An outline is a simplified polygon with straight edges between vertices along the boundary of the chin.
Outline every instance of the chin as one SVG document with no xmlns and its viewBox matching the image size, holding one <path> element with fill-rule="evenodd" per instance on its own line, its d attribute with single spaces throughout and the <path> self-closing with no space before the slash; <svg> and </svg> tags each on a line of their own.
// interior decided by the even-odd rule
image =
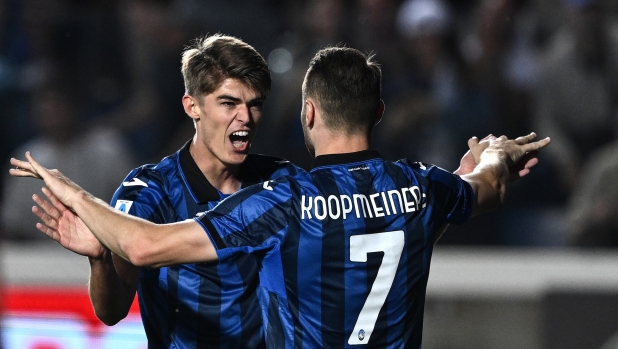
<svg viewBox="0 0 618 349">
<path fill-rule="evenodd" d="M 239 165 L 243 163 L 246 159 L 248 155 L 248 153 L 237 153 L 228 157 L 227 162 L 228 164 L 233 165 Z"/>
</svg>

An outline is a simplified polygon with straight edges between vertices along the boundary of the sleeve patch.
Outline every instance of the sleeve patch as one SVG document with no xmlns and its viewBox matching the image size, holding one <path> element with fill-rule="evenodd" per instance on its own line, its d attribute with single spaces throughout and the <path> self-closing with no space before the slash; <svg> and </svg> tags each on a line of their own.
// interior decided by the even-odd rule
<svg viewBox="0 0 618 349">
<path fill-rule="evenodd" d="M 128 213 L 133 203 L 133 201 L 125 200 L 117 200 L 116 205 L 115 203 L 115 208 L 123 212 Z"/>
</svg>

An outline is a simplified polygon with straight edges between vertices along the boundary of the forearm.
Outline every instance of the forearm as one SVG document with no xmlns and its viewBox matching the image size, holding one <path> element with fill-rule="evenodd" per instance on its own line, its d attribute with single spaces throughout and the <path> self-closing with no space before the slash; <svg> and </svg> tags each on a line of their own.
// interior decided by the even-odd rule
<svg viewBox="0 0 618 349">
<path fill-rule="evenodd" d="M 72 203 L 72 208 L 83 221 L 102 244 L 123 258 L 133 263 L 136 257 L 133 255 L 136 249 L 130 247 L 144 243 L 146 242 L 142 241 L 147 238 L 146 231 L 151 229 L 154 230 L 156 225 L 147 221 L 129 215 L 114 209 L 106 203 L 84 191 L 77 193 L 75 200 Z"/>
<path fill-rule="evenodd" d="M 126 214 L 111 207 L 101 200 L 94 197 L 86 192 L 81 191 L 76 197 L 71 206 L 101 243 L 107 247 L 119 256 L 136 266 L 157 267 L 187 263 L 197 263 L 217 260 L 217 254 L 207 234 L 198 223 L 192 220 L 160 225 Z"/>
<path fill-rule="evenodd" d="M 509 171 L 504 154 L 498 151 L 485 151 L 482 155 L 479 163 L 472 173 L 462 176 L 463 179 L 469 182 L 473 189 L 475 194 L 475 205 L 473 215 L 478 215 L 499 207 L 503 201 L 506 193 L 506 189 L 509 178 Z"/>
<path fill-rule="evenodd" d="M 111 251 L 108 250 L 101 258 L 89 258 L 90 265 L 89 294 L 96 315 L 101 321 L 110 326 L 115 324 L 126 317 L 134 299 L 137 286 L 137 276 L 126 278 L 128 280 L 123 280 L 116 270 Z"/>
</svg>

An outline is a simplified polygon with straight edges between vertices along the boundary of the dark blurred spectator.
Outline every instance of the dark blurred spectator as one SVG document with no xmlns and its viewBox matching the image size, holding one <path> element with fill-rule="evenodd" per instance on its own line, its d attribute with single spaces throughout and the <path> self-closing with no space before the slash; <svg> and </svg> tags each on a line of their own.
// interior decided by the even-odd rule
<svg viewBox="0 0 618 349">
<path fill-rule="evenodd" d="M 458 163 L 458 158 L 463 151 L 468 138 L 474 134 L 480 135 L 491 131 L 491 102 L 485 92 L 472 80 L 455 43 L 454 18 L 446 3 L 440 0 L 408 0 L 402 4 L 398 11 L 396 22 L 401 41 L 400 63 L 393 67 L 385 67 L 384 91 L 386 107 L 386 113 L 381 125 L 377 129 L 377 144 L 387 157 L 394 158 L 407 157 L 449 168 Z"/>
<path fill-rule="evenodd" d="M 584 164 L 578 183 L 574 186 L 573 193 L 569 200 L 567 218 L 567 238 L 569 243 L 576 246 L 599 247 L 618 247 L 618 142 L 615 142 L 596 151 Z"/>
<path fill-rule="evenodd" d="M 33 81 L 32 73 L 30 68 L 32 60 L 31 44 L 27 36 L 23 15 L 23 6 L 19 0 L 2 0 L 0 4 L 0 121 L 2 125 L 0 129 L 0 160 L 5 161 L 14 147 L 28 139 L 32 134 L 29 121 L 15 115 L 26 115 L 28 111 L 27 105 L 28 89 Z"/>
<path fill-rule="evenodd" d="M 549 15 L 540 18 L 538 4 L 527 0 L 481 0 L 473 9 L 461 24 L 459 43 L 465 63 L 469 68 L 471 77 L 487 97 L 490 103 L 490 122 L 484 124 L 491 127 L 490 132 L 501 135 L 525 134 L 533 130 L 543 137 L 551 135 L 534 127 L 532 122 L 534 93 L 534 87 L 539 78 L 538 56 L 546 43 L 544 35 L 546 28 L 556 22 L 556 16 Z M 556 200 L 551 183 L 533 179 L 512 184 L 518 187 L 505 201 L 505 208 L 490 217 L 479 217 L 477 220 L 486 224 L 477 227 L 469 226 L 474 232 L 482 231 L 484 236 L 478 242 L 493 241 L 498 244 L 511 245 L 559 245 L 563 243 L 561 234 L 563 226 L 560 208 L 555 207 Z M 549 177 L 547 161 L 542 161 L 535 171 L 537 178 Z"/>
<path fill-rule="evenodd" d="M 396 0 L 355 0 L 354 17 L 351 23 L 351 27 L 350 31 L 351 35 L 351 46 L 365 52 L 371 52 L 377 55 L 382 63 L 382 69 L 390 69 L 393 65 L 397 58 L 398 50 L 397 45 L 399 44 L 396 33 L 396 17 L 398 8 L 400 1 Z"/>
<path fill-rule="evenodd" d="M 546 155 L 554 167 L 559 187 L 555 194 L 564 202 L 577 182 L 580 170 L 587 157 L 595 150 L 611 141 L 615 135 L 615 121 L 617 116 L 618 88 L 618 38 L 615 34 L 618 24 L 615 15 L 605 10 L 601 1 L 591 0 L 563 0 L 561 3 L 565 12 L 564 24 L 554 36 L 549 47 L 540 58 L 540 71 L 536 93 L 537 99 L 534 122 L 534 129 L 540 134 L 552 137 L 552 147 L 548 148 Z"/>
<path fill-rule="evenodd" d="M 490 133 L 512 136 L 533 131 L 554 139 L 533 176 L 541 178 L 557 175 L 561 181 L 525 181 L 505 202 L 506 211 L 472 220 L 462 231 L 446 234 L 441 243 L 557 245 L 565 225 L 564 206 L 587 157 L 614 137 L 618 91 L 617 1 L 589 0 L 299 0 L 284 2 L 273 0 L 233 0 L 219 3 L 196 0 L 0 0 L 0 116 L 5 126 L 0 133 L 0 149 L 4 157 L 35 133 L 31 124 L 29 96 L 42 81 L 62 70 L 78 89 L 76 97 L 89 108 L 74 116 L 85 123 L 119 130 L 141 163 L 158 161 L 160 157 L 178 148 L 193 132 L 180 105 L 182 83 L 177 57 L 185 42 L 200 33 L 220 32 L 237 36 L 254 45 L 267 59 L 272 72 L 273 86 L 253 151 L 281 156 L 308 168 L 312 161 L 305 149 L 299 119 L 301 107 L 300 86 L 310 57 L 323 46 L 343 44 L 375 53 L 383 64 L 386 115 L 376 130 L 375 148 L 391 159 L 406 157 L 454 169 L 469 137 Z"/>
<path fill-rule="evenodd" d="M 126 82 L 124 89 L 125 94 L 119 102 L 95 116 L 101 124 L 116 128 L 123 133 L 138 156 L 140 162 L 158 162 L 161 157 L 181 146 L 193 133 L 192 129 L 184 130 L 183 126 L 186 117 L 181 106 L 182 92 L 184 88 L 178 62 L 178 54 L 189 39 L 183 23 L 181 10 L 177 8 L 177 1 L 171 0 L 146 1 L 142 0 L 121 0 L 115 8 L 118 25 L 122 34 L 116 44 L 123 54 L 122 59 L 126 68 L 124 78 Z M 176 137 L 172 135 L 176 133 L 180 134 Z"/>
<path fill-rule="evenodd" d="M 41 162 L 61 168 L 69 176 L 73 176 L 88 190 L 103 198 L 110 199 L 118 184 L 135 164 L 130 147 L 126 145 L 121 136 L 112 129 L 102 128 L 89 128 L 81 122 L 76 97 L 75 87 L 66 87 L 62 85 L 45 85 L 37 90 L 32 97 L 32 123 L 36 129 L 37 136 L 15 150 L 13 156 L 23 158 L 24 151 L 31 151 Z M 16 181 L 13 177 L 6 175 L 2 184 L 4 194 L 1 206 L 2 237 L 7 239 L 26 240 L 39 238 L 49 240 L 35 228 L 36 218 L 29 210 L 32 206 L 31 195 L 40 191 L 41 185 L 37 180 Z"/>
<path fill-rule="evenodd" d="M 271 70 L 273 82 L 270 96 L 265 105 L 265 116 L 260 127 L 263 131 L 258 133 L 254 150 L 258 152 L 271 154 L 285 158 L 304 168 L 309 168 L 313 160 L 306 151 L 300 121 L 300 113 L 302 105 L 301 92 L 301 85 L 311 57 L 320 49 L 332 45 L 344 44 L 348 42 L 347 37 L 351 16 L 347 1 L 341 0 L 319 0 L 315 1 L 302 1 L 286 3 L 286 25 L 288 29 L 277 41 L 277 48 L 265 56 Z"/>
</svg>

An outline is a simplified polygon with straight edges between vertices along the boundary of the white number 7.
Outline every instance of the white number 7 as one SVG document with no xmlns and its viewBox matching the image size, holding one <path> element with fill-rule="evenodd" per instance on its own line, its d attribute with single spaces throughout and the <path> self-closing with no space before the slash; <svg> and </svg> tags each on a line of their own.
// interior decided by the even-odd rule
<svg viewBox="0 0 618 349">
<path fill-rule="evenodd" d="M 348 343 L 350 345 L 367 344 L 373 331 L 380 311 L 392 286 L 393 282 L 405 242 L 404 231 L 395 231 L 361 235 L 355 235 L 350 237 L 350 260 L 353 262 L 367 262 L 367 254 L 374 252 L 384 252 L 383 262 L 380 266 L 375 280 L 368 295 L 364 305 L 357 319 L 354 329 L 349 338 Z"/>
</svg>

